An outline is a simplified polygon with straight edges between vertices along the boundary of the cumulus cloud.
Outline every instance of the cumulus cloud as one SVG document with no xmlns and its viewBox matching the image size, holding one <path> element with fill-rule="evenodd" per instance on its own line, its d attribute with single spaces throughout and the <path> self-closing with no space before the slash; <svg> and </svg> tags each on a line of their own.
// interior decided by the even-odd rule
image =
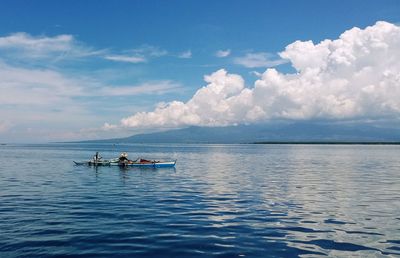
<svg viewBox="0 0 400 258">
<path fill-rule="evenodd" d="M 229 74 L 223 69 L 204 77 L 207 85 L 197 91 L 188 102 L 175 101 L 159 104 L 153 112 L 140 112 L 121 120 L 121 125 L 127 127 L 180 127 L 192 125 L 211 126 L 218 126 L 257 122 L 275 119 L 289 119 L 300 120 L 321 118 L 326 119 L 343 119 L 387 117 L 399 119 L 400 115 L 400 33 L 400 27 L 386 22 L 378 22 L 374 25 L 363 29 L 355 28 L 345 31 L 337 40 L 325 40 L 317 44 L 310 41 L 297 41 L 287 46 L 284 51 L 279 54 L 281 58 L 288 60 L 296 70 L 296 73 L 284 74 L 273 68 L 267 69 L 255 83 L 252 87 L 246 87 L 242 77 L 235 74 Z M 250 67 L 266 65 L 264 58 L 258 59 L 251 55 L 252 63 L 241 62 Z"/>
<path fill-rule="evenodd" d="M 273 60 L 273 55 L 269 53 L 261 52 L 257 52 L 255 53 L 247 53 L 245 56 L 239 57 L 234 58 L 234 63 L 240 65 L 244 66 L 248 68 L 256 68 L 260 67 L 264 68 L 269 67 L 273 67 L 282 64 L 287 63 L 287 60 L 283 59 L 277 59 Z"/>
<path fill-rule="evenodd" d="M 178 56 L 179 58 L 188 59 L 192 57 L 192 53 L 191 50 L 188 50 L 183 52 Z"/>
<path fill-rule="evenodd" d="M 231 54 L 231 50 L 229 49 L 225 50 L 218 50 L 215 54 L 215 56 L 220 58 L 227 57 Z"/>
<path fill-rule="evenodd" d="M 226 115 L 227 108 L 229 108 L 229 103 L 226 103 L 225 100 L 235 96 L 243 90 L 244 86 L 244 80 L 238 75 L 229 74 L 224 70 L 220 70 L 204 78 L 209 84 L 196 92 L 192 99 L 186 103 L 175 101 L 166 104 L 160 103 L 154 112 L 145 113 L 145 112 L 138 113 L 131 117 L 122 120 L 122 124 L 125 126 L 175 126 L 196 124 L 219 125 L 225 120 L 229 119 Z"/>
</svg>

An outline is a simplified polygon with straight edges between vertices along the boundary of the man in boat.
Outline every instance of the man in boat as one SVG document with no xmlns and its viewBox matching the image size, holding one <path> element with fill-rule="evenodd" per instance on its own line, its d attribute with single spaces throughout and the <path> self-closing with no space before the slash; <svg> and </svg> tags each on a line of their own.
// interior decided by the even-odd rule
<svg viewBox="0 0 400 258">
<path fill-rule="evenodd" d="M 127 157 L 128 157 L 128 154 L 124 152 L 125 153 L 121 153 L 119 159 L 119 163 L 120 165 L 124 165 L 128 163 L 129 161 Z"/>
<path fill-rule="evenodd" d="M 93 161 L 96 162 L 101 162 L 99 161 L 103 158 L 99 155 L 99 152 L 95 152 L 97 153 L 93 156 Z"/>
</svg>

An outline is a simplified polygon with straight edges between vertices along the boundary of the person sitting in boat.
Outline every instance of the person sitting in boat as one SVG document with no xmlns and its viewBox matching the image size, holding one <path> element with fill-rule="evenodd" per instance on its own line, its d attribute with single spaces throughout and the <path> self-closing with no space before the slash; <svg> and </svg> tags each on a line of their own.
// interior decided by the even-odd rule
<svg viewBox="0 0 400 258">
<path fill-rule="evenodd" d="M 95 152 L 97 153 L 93 156 L 93 160 L 96 162 L 99 162 L 102 158 L 99 154 L 99 152 Z"/>
<path fill-rule="evenodd" d="M 123 152 L 125 153 L 121 153 L 119 159 L 120 164 L 121 163 L 124 163 L 128 161 L 128 160 L 127 156 L 128 157 L 127 153 Z"/>
</svg>

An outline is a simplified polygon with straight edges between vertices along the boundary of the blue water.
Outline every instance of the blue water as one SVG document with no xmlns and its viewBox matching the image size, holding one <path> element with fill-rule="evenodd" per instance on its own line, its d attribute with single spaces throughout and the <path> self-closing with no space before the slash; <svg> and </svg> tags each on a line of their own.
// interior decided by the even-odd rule
<svg viewBox="0 0 400 258">
<path fill-rule="evenodd" d="M 0 257 L 56 257 L 60 256 L 117 257 L 298 257 L 336 256 L 379 257 L 400 256 L 400 146 L 332 145 L 122 145 L 51 144 L 47 145 L 30 145 L 0 146 Z M 98 149 L 104 157 L 111 157 L 122 151 L 129 151 L 130 157 L 169 158 L 179 159 L 175 169 L 155 169 L 74 166 L 72 161 L 91 157 Z"/>
</svg>

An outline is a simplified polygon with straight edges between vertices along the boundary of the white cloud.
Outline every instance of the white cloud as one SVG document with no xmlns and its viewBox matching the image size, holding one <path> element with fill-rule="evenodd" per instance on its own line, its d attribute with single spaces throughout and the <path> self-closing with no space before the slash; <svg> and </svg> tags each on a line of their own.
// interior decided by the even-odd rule
<svg viewBox="0 0 400 258">
<path fill-rule="evenodd" d="M 230 115 L 225 112 L 229 105 L 225 100 L 233 97 L 241 92 L 244 88 L 244 81 L 240 76 L 228 74 L 225 70 L 220 70 L 209 76 L 205 76 L 205 80 L 209 85 L 197 91 L 191 100 L 186 103 L 175 101 L 165 104 L 160 104 L 154 112 L 141 112 L 131 117 L 122 120 L 122 126 L 137 127 L 165 126 L 170 127 L 186 125 L 215 125 L 228 124 L 229 117 Z"/>
<path fill-rule="evenodd" d="M 147 62 L 151 59 L 167 55 L 167 51 L 155 46 L 148 45 L 144 45 L 138 48 L 126 50 L 119 54 L 112 53 L 110 50 L 105 49 L 97 50 L 82 43 L 75 39 L 73 35 L 64 34 L 51 37 L 42 35 L 40 36 L 35 36 L 22 32 L 18 32 L 0 38 L 0 58 L 13 62 L 20 60 L 24 62 L 34 60 L 39 60 L 48 59 L 56 61 L 71 58 L 76 58 L 92 56 L 100 56 L 107 60 L 118 62 L 137 63 L 142 63 Z"/>
<path fill-rule="evenodd" d="M 53 37 L 48 37 L 42 36 L 38 37 L 34 37 L 26 33 L 21 32 L 15 33 L 5 37 L 0 37 L 0 48 L 20 48 L 31 49 L 35 51 L 66 51 L 70 49 L 73 43 L 74 39 L 72 35 L 61 35 Z"/>
<path fill-rule="evenodd" d="M 118 126 L 107 123 L 104 123 L 104 124 L 101 129 L 102 130 L 106 131 L 110 131 L 118 129 Z"/>
<path fill-rule="evenodd" d="M 24 59 L 24 60 L 31 59 L 38 59 L 49 58 L 53 59 L 82 57 L 86 56 L 97 55 L 103 52 L 102 50 L 96 51 L 86 46 L 79 42 L 71 35 L 60 35 L 52 37 L 44 36 L 32 36 L 23 32 L 19 32 L 4 37 L 0 37 L 0 56 Z"/>
<path fill-rule="evenodd" d="M 186 50 L 188 51 L 185 51 L 178 55 L 179 58 L 188 59 L 192 57 L 192 53 L 191 50 Z"/>
<path fill-rule="evenodd" d="M 82 95 L 85 91 L 80 85 L 79 81 L 67 78 L 60 73 L 55 71 L 43 69 L 30 69 L 15 67 L 0 62 L 0 104 L 17 105 L 45 105 L 49 103 L 58 103 L 62 99 L 73 96 Z"/>
<path fill-rule="evenodd" d="M 168 54 L 168 51 L 165 50 L 155 46 L 148 45 L 144 45 L 140 47 L 132 50 L 133 53 L 141 54 L 146 56 L 155 57 L 159 57 L 164 56 Z"/>
<path fill-rule="evenodd" d="M 177 91 L 183 88 L 181 84 L 168 80 L 151 81 L 137 85 L 110 85 L 107 81 L 120 81 L 121 75 L 117 79 L 107 76 L 90 74 L 83 63 L 76 63 L 83 57 L 90 57 L 114 59 L 114 61 L 139 62 L 150 60 L 167 54 L 168 52 L 157 47 L 147 45 L 127 51 L 123 51 L 121 55 L 113 54 L 111 50 L 98 50 L 78 41 L 71 35 L 45 36 L 35 36 L 25 33 L 14 33 L 0 38 L 0 140 L 9 138 L 13 141 L 39 141 L 59 139 L 94 137 L 103 137 L 108 134 L 106 128 L 94 128 L 105 120 L 113 119 L 116 113 L 127 114 L 132 107 L 127 107 L 127 99 L 121 100 L 120 96 L 142 96 L 148 94 L 159 95 Z M 62 60 L 75 62 L 76 66 L 66 68 L 65 63 L 57 63 Z M 113 69 L 113 76 L 119 73 L 125 75 L 128 70 L 124 69 Z M 143 104 L 132 110 L 144 110 Z M 92 58 L 85 61 L 97 61 Z M 118 133 L 125 132 L 119 128 Z M 90 129 L 77 130 L 83 127 Z"/>
<path fill-rule="evenodd" d="M 145 57 L 141 56 L 135 56 L 117 55 L 106 55 L 104 58 L 108 60 L 120 62 L 137 63 L 142 63 L 147 62 L 147 59 Z"/>
<path fill-rule="evenodd" d="M 39 141 L 48 140 L 51 133 L 63 131 L 69 131 L 77 127 L 88 126 L 94 123 L 99 123 L 103 118 L 97 117 L 92 115 L 93 112 L 82 102 L 75 98 L 77 97 L 87 95 L 95 85 L 93 81 L 83 78 L 78 78 L 72 79 L 58 72 L 46 69 L 30 69 L 15 67 L 0 62 L 0 119 L 8 122 L 1 125 L 0 139 L 8 141 Z M 26 128 L 33 128 L 26 132 Z"/>
<path fill-rule="evenodd" d="M 116 113 L 126 114 L 131 109 L 127 108 L 123 109 L 124 104 L 113 101 L 120 96 L 142 96 L 146 94 L 160 95 L 181 90 L 181 85 L 175 82 L 167 80 L 163 81 L 154 81 L 132 86 L 107 86 L 102 82 L 91 78 L 79 76 L 69 76 L 60 72 L 48 69 L 21 68 L 0 62 L 0 142 L 9 139 L 13 141 L 32 141 L 63 140 L 113 137 L 114 127 L 92 128 L 102 123 L 106 119 L 113 119 Z M 118 134 L 125 133 L 119 127 Z M 92 129 L 77 130 L 83 127 Z M 29 127 L 33 128 L 28 131 L 24 130 Z M 144 107 L 137 107 L 139 110 Z"/>
<path fill-rule="evenodd" d="M 125 127 L 181 127 L 190 125 L 217 126 L 256 122 L 272 119 L 335 119 L 374 118 L 391 117 L 398 121 L 400 114 L 400 27 L 386 22 L 378 22 L 374 25 L 364 29 L 354 28 L 345 32 L 337 40 L 325 40 L 317 44 L 307 41 L 297 41 L 287 46 L 280 56 L 290 61 L 298 72 L 291 74 L 283 74 L 272 68 L 266 70 L 251 88 L 246 88 L 242 76 L 228 73 L 223 69 L 205 77 L 206 86 L 198 90 L 188 102 L 173 101 L 165 104 L 160 104 L 153 112 L 140 112 L 121 120 L 121 125 Z M 268 65 L 265 60 L 268 56 L 263 53 L 259 59 L 253 56 L 248 59 L 252 62 L 241 62 L 250 67 Z"/>
<path fill-rule="evenodd" d="M 159 95 L 175 91 L 182 89 L 182 85 L 176 82 L 170 80 L 152 81 L 143 83 L 138 85 L 124 86 L 115 85 L 111 86 L 105 86 L 103 82 L 98 81 L 85 77 L 77 77 L 71 78 L 59 72 L 47 69 L 30 69 L 11 66 L 0 62 L 0 105 L 32 105 L 45 106 L 51 104 L 62 104 L 62 101 L 66 101 L 74 97 L 97 96 L 115 96 L 153 94 Z"/>
<path fill-rule="evenodd" d="M 231 54 L 231 50 L 229 49 L 225 50 L 218 50 L 215 54 L 215 56 L 220 58 L 227 57 Z"/>
<path fill-rule="evenodd" d="M 281 59 L 270 60 L 274 57 L 273 56 L 272 54 L 263 52 L 258 52 L 256 53 L 247 53 L 245 56 L 239 57 L 234 58 L 234 63 L 240 65 L 244 66 L 248 68 L 256 68 L 260 67 L 264 68 L 269 67 L 273 67 L 282 64 L 287 63 L 287 60 Z"/>
<path fill-rule="evenodd" d="M 137 48 L 125 51 L 124 52 L 123 54 L 113 54 L 105 55 L 104 58 L 108 60 L 119 62 L 138 63 L 144 63 L 149 61 L 149 59 L 155 58 L 167 55 L 168 53 L 167 51 L 154 46 L 146 45 L 143 46 L 138 48 Z"/>
<path fill-rule="evenodd" d="M 107 96 L 128 96 L 148 94 L 154 94 L 158 95 L 167 93 L 177 91 L 182 89 L 182 85 L 172 81 L 166 80 L 164 81 L 147 82 L 140 85 L 130 86 L 124 86 L 104 87 L 95 94 Z"/>
<path fill-rule="evenodd" d="M 262 77 L 262 73 L 261 73 L 257 71 L 251 71 L 250 74 L 255 76 L 258 77 Z"/>
</svg>

